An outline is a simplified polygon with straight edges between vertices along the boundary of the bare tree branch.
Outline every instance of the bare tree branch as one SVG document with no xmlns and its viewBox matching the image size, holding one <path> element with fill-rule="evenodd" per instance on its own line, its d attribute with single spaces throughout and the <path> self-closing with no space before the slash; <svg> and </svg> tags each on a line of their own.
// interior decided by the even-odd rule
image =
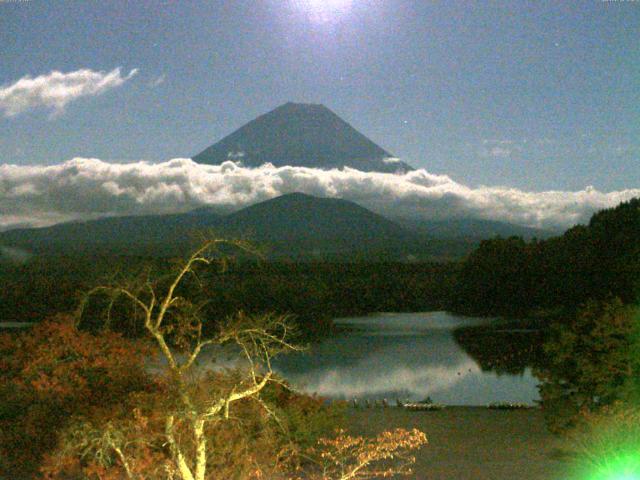
<svg viewBox="0 0 640 480">
<path fill-rule="evenodd" d="M 155 342 L 176 382 L 175 388 L 185 410 L 171 410 L 165 417 L 165 436 L 180 480 L 205 480 L 208 454 L 206 426 L 223 419 L 228 419 L 231 405 L 244 399 L 257 398 L 259 394 L 270 381 L 274 381 L 270 358 L 283 351 L 302 349 L 289 340 L 290 330 L 287 316 L 264 315 L 254 317 L 240 314 L 224 323 L 212 338 L 202 339 L 203 323 L 198 313 L 204 304 L 194 305 L 189 299 L 178 293 L 179 288 L 187 275 L 194 275 L 199 286 L 201 281 L 195 270 L 198 265 L 211 265 L 216 259 L 213 255 L 219 244 L 227 244 L 254 255 L 256 249 L 248 242 L 219 239 L 209 239 L 196 249 L 178 269 L 168 285 L 160 293 L 157 283 L 151 282 L 149 270 L 143 280 L 129 284 L 104 285 L 96 287 L 88 292 L 78 308 L 79 319 L 91 296 L 102 294 L 111 295 L 110 309 L 117 297 L 123 296 L 144 313 L 144 328 Z M 231 342 L 239 347 L 247 361 L 248 370 L 224 393 L 204 404 L 193 395 L 197 390 L 197 383 L 189 382 L 190 374 L 204 348 L 210 345 L 223 345 Z M 174 432 L 178 420 L 182 431 L 187 425 L 195 451 L 193 459 L 187 458 L 179 436 Z M 186 358 L 180 362 L 170 346 L 169 340 L 180 342 L 186 338 Z M 120 457 L 128 476 L 131 471 L 121 448 L 116 454 Z M 270 414 L 274 415 L 263 402 L 258 399 Z M 226 269 L 226 258 L 219 263 Z"/>
</svg>

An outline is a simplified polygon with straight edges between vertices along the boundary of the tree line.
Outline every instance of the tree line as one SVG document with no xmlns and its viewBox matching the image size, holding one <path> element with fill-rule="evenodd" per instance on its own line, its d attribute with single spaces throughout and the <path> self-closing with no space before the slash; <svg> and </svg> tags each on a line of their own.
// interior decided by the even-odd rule
<svg viewBox="0 0 640 480">
<path fill-rule="evenodd" d="M 445 309 L 449 301 L 457 268 L 456 264 L 421 263 L 317 262 L 270 262 L 242 259 L 229 259 L 224 269 L 206 268 L 199 273 L 198 281 L 203 285 L 203 296 L 211 299 L 204 308 L 211 322 L 240 310 L 250 313 L 274 312 L 292 315 L 306 336 L 314 337 L 331 333 L 333 318 L 383 311 L 420 311 Z M 170 262 L 163 258 L 116 256 L 51 256 L 36 258 L 25 264 L 0 266 L 0 321 L 20 321 L 33 322 L 55 313 L 73 311 L 81 294 L 97 283 L 112 278 L 129 279 L 140 271 L 151 271 L 161 277 L 166 274 Z"/>
<path fill-rule="evenodd" d="M 465 260 L 458 262 L 424 262 L 412 263 L 369 261 L 361 258 L 352 262 L 311 261 L 307 262 L 265 262 L 243 259 L 229 262 L 224 273 L 213 271 L 206 272 L 215 302 L 209 306 L 213 316 L 238 308 L 254 312 L 267 310 L 293 314 L 310 330 L 326 331 L 333 316 L 360 315 L 378 311 L 417 311 L 445 309 L 464 314 L 486 316 L 526 316 L 563 311 L 574 311 L 587 301 L 617 297 L 627 304 L 636 298 L 640 273 L 640 199 L 635 199 L 595 214 L 587 225 L 575 226 L 560 236 L 545 240 L 526 241 L 519 237 L 485 239 Z M 26 263 L 0 265 L 0 321 L 34 321 L 49 313 L 72 310 L 79 293 L 115 271 L 125 277 L 145 265 L 162 272 L 166 258 L 119 255 L 39 256 Z"/>
<path fill-rule="evenodd" d="M 516 316 L 563 311 L 574 311 L 589 301 L 599 301 L 614 297 L 620 298 L 625 304 L 634 302 L 637 297 L 640 273 L 640 199 L 633 199 L 614 208 L 603 210 L 594 214 L 588 224 L 575 226 L 560 236 L 545 240 L 533 240 L 527 243 L 520 237 L 498 238 L 482 241 L 478 248 L 463 262 L 456 280 L 451 307 L 455 311 L 477 315 L 499 315 Z"/>
</svg>

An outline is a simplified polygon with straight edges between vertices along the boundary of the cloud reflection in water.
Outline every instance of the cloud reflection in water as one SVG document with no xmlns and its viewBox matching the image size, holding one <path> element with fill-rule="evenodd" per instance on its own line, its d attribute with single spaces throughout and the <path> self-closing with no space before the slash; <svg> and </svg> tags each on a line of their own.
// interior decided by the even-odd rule
<svg viewBox="0 0 640 480">
<path fill-rule="evenodd" d="M 535 379 L 528 368 L 523 375 L 499 375 L 482 371 L 479 367 L 456 342 L 452 334 L 453 328 L 481 323 L 482 320 L 457 317 L 443 312 L 411 314 L 382 314 L 371 317 L 338 320 L 338 324 L 350 329 L 313 347 L 309 354 L 284 356 L 276 362 L 278 371 L 298 388 L 330 398 L 408 398 L 419 401 L 430 395 L 434 401 L 448 404 L 477 405 L 500 401 L 523 402 L 529 403 L 538 398 Z"/>
</svg>

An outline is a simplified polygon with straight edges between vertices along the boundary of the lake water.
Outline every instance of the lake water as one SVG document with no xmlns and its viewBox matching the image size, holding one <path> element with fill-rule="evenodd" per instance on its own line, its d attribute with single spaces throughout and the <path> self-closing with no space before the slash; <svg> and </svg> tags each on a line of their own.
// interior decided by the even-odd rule
<svg viewBox="0 0 640 480">
<path fill-rule="evenodd" d="M 5 330 L 18 329 L 31 327 L 34 323 L 30 322 L 0 322 L 0 330 Z"/>
<path fill-rule="evenodd" d="M 312 346 L 307 352 L 276 357 L 273 368 L 298 389 L 332 399 L 388 399 L 392 404 L 396 398 L 418 402 L 430 396 L 434 402 L 450 405 L 484 405 L 495 402 L 518 402 L 532 404 L 539 399 L 537 388 L 538 380 L 532 375 L 530 367 L 522 367 L 507 354 L 506 365 L 519 373 L 509 374 L 504 362 L 499 374 L 486 365 L 501 364 L 493 357 L 496 343 L 502 345 L 519 340 L 506 333 L 504 339 L 495 337 L 499 332 L 490 332 L 492 342 L 482 342 L 481 338 L 472 337 L 472 345 L 465 344 L 467 349 L 474 352 L 474 357 L 485 359 L 484 370 L 453 337 L 456 329 L 482 326 L 491 320 L 456 316 L 445 312 L 422 313 L 386 313 L 363 317 L 341 318 L 334 321 L 340 331 Z M 2 322 L 0 328 L 22 328 L 32 325 L 14 322 Z M 232 366 L 236 362 L 227 358 L 225 366 Z M 521 332 L 517 337 L 528 339 L 528 334 Z M 204 359 L 216 352 L 203 352 Z M 223 363 L 219 354 L 214 354 L 219 364 Z M 230 353 L 221 357 L 237 355 Z M 504 351 L 500 356 L 505 361 Z"/>
<path fill-rule="evenodd" d="M 452 405 L 484 405 L 494 402 L 521 402 L 531 404 L 539 398 L 536 386 L 538 382 L 527 367 L 518 375 L 483 371 L 456 341 L 453 334 L 456 328 L 482 325 L 489 320 L 460 317 L 444 312 L 380 314 L 372 316 L 336 319 L 335 324 L 341 328 L 339 333 L 314 345 L 306 353 L 283 356 L 277 359 L 275 369 L 296 387 L 304 391 L 335 399 L 388 399 L 392 402 L 397 398 L 419 401 L 429 396 L 434 402 Z"/>
</svg>

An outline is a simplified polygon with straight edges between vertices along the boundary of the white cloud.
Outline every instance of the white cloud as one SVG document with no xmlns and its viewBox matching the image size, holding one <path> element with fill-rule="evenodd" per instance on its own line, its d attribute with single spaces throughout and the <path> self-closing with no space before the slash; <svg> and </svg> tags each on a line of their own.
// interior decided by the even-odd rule
<svg viewBox="0 0 640 480">
<path fill-rule="evenodd" d="M 161 74 L 161 75 L 152 80 L 153 81 L 148 82 L 148 86 L 152 88 L 158 87 L 159 86 L 164 83 L 166 79 L 166 75 L 165 74 Z"/>
<path fill-rule="evenodd" d="M 394 157 L 386 157 L 382 159 L 383 163 L 388 164 L 392 164 L 399 163 L 402 161 L 398 158 Z"/>
<path fill-rule="evenodd" d="M 5 117 L 11 117 L 37 107 L 51 108 L 54 115 L 62 113 L 67 104 L 81 97 L 99 95 L 122 84 L 133 77 L 137 73 L 137 69 L 131 70 L 128 75 L 123 77 L 119 67 L 107 72 L 82 69 L 66 73 L 58 71 L 53 71 L 48 74 L 35 77 L 25 76 L 14 83 L 0 88 L 0 110 L 4 110 Z"/>
<path fill-rule="evenodd" d="M 512 152 L 511 149 L 500 147 L 494 147 L 490 149 L 489 154 L 491 156 L 499 158 L 506 158 L 510 157 Z"/>
<path fill-rule="evenodd" d="M 590 187 L 574 192 L 559 191 L 529 192 L 513 188 L 484 186 L 473 188 L 457 183 L 448 176 L 432 174 L 423 169 L 400 174 L 365 172 L 347 168 L 340 170 L 323 170 L 301 167 L 278 167 L 268 164 L 258 168 L 246 168 L 230 160 L 218 166 L 198 164 L 189 159 L 176 159 L 156 164 L 145 162 L 122 164 L 109 163 L 96 159 L 76 158 L 57 165 L 37 166 L 0 165 L 0 229 L 15 225 L 43 225 L 74 219 L 88 219 L 109 215 L 164 213 L 183 211 L 206 205 L 213 205 L 238 208 L 286 193 L 299 191 L 313 195 L 346 198 L 385 215 L 437 219 L 473 217 L 506 221 L 525 225 L 550 228 L 564 228 L 587 220 L 594 211 L 611 206 L 640 195 L 640 188 L 605 193 Z"/>
<path fill-rule="evenodd" d="M 515 141 L 508 139 L 482 139 L 482 145 L 478 152 L 479 156 L 483 158 L 487 158 L 491 157 L 496 158 L 510 158 L 513 153 L 521 149 L 516 143 Z"/>
<path fill-rule="evenodd" d="M 514 140 L 508 139 L 483 139 L 481 144 L 488 145 L 512 145 L 515 143 Z"/>
</svg>

